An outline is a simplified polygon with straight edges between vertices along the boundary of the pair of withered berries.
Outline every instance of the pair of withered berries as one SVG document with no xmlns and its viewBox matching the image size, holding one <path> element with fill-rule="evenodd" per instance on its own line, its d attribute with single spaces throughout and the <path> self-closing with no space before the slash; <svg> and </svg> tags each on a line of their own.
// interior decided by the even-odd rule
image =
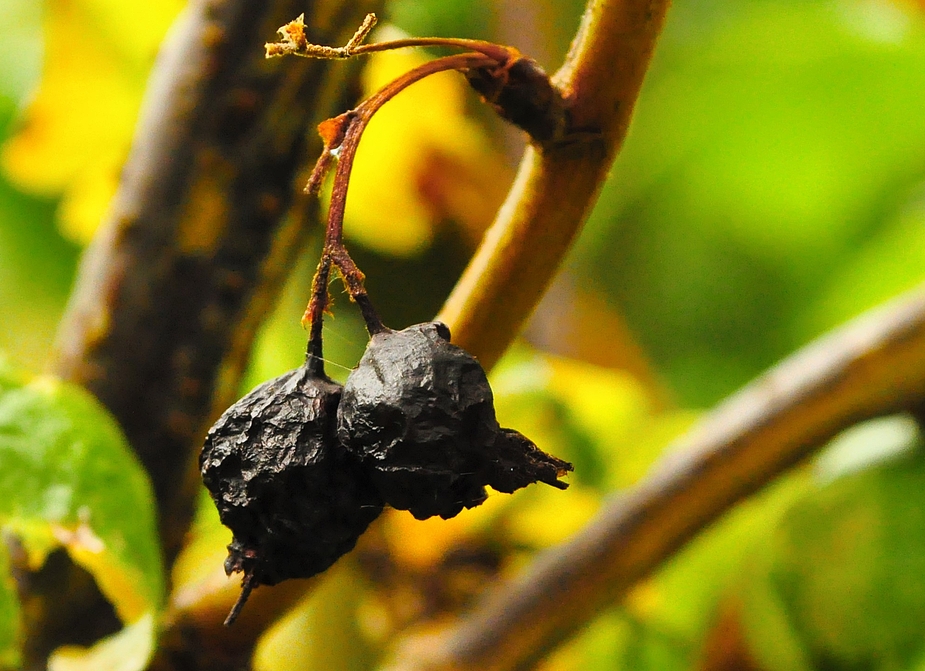
<svg viewBox="0 0 925 671">
<path fill-rule="evenodd" d="M 499 427 L 485 371 L 474 357 L 451 343 L 449 329 L 442 323 L 432 322 L 374 334 L 358 366 L 352 371 L 343 387 L 326 377 L 312 362 L 260 385 L 226 411 L 208 433 L 200 459 L 203 478 L 219 510 L 221 521 L 234 532 L 225 566 L 226 573 L 244 572 L 246 592 L 260 584 L 273 585 L 289 578 L 308 577 L 325 570 L 350 548 L 386 505 L 411 512 L 418 520 L 438 515 L 447 519 L 486 500 L 486 485 L 506 494 L 537 481 L 563 489 L 568 486 L 558 479 L 573 468 L 570 464 L 544 453 L 519 432 Z"/>
</svg>

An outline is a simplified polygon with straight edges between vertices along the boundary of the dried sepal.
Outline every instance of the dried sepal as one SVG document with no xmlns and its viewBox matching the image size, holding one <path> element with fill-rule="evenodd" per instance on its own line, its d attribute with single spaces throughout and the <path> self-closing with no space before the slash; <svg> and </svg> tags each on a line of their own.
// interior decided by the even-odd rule
<svg viewBox="0 0 925 671">
<path fill-rule="evenodd" d="M 553 84 L 546 72 L 532 59 L 517 55 L 504 64 L 496 67 L 471 68 L 465 75 L 472 88 L 482 95 L 484 101 L 490 105 L 498 115 L 527 132 L 535 142 L 548 143 L 560 140 L 565 136 L 568 123 L 566 102 L 561 93 Z"/>
</svg>

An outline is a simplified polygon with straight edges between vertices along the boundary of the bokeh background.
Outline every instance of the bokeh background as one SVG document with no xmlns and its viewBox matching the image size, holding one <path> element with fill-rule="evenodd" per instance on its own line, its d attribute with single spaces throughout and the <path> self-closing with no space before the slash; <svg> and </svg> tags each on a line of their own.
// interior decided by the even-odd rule
<svg viewBox="0 0 925 671">
<path fill-rule="evenodd" d="M 704 411 L 782 357 L 856 314 L 920 283 L 925 277 L 925 5 L 907 0 L 675 0 L 637 108 L 631 131 L 589 223 L 520 340 L 492 375 L 501 420 L 577 466 L 568 493 L 537 490 L 499 497 L 453 521 L 416 522 L 406 515 L 388 515 L 380 531 L 267 637 L 255 657 L 257 668 L 372 668 L 396 633 L 434 628 L 468 603 L 484 580 L 516 572 L 537 550 L 565 539 L 590 517 L 603 498 L 638 479 L 667 443 Z M 925 669 L 925 505 L 925 471 L 911 418 L 881 419 L 842 437 L 817 460 L 737 509 L 545 664 L 551 669 L 811 669 Z M 0 0 L 0 351 L 17 365 L 38 372 L 45 367 L 80 254 L 103 217 L 116 186 L 157 48 L 183 3 L 173 0 L 134 4 L 108 0 Z M 403 93 L 382 111 L 362 143 L 347 210 L 347 240 L 387 323 L 398 328 L 435 315 L 507 191 L 524 139 L 491 117 L 457 75 L 430 78 Z M 578 25 L 582 2 L 566 0 L 394 0 L 377 38 L 393 34 L 468 36 L 514 45 L 554 72 Z M 293 270 L 280 304 L 261 332 L 244 388 L 299 364 L 306 338 L 299 324 L 317 251 L 313 246 Z M 330 373 L 343 379 L 366 345 L 360 322 L 345 296 L 339 296 L 325 338 Z M 180 586 L 193 586 L 220 567 L 227 533 L 202 509 L 201 543 L 182 558 L 174 576 Z M 363 75 L 370 91 L 427 57 L 417 51 L 374 56 Z"/>
</svg>

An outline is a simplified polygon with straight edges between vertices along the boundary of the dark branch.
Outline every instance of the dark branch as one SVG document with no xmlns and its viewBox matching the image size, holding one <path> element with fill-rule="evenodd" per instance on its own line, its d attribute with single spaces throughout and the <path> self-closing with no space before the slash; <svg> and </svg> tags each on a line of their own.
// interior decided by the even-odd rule
<svg viewBox="0 0 925 671">
<path fill-rule="evenodd" d="M 287 13 L 304 6 L 302 0 L 259 3 L 227 0 L 200 3 L 193 7 L 162 52 L 117 198 L 105 227 L 86 256 L 61 335 L 57 372 L 88 387 L 114 412 L 150 474 L 160 505 L 167 555 L 175 554 L 184 533 L 195 482 L 178 474 L 188 474 L 204 427 L 233 393 L 258 322 L 298 250 L 305 231 L 295 232 L 285 216 L 294 202 L 298 171 L 307 158 L 306 132 L 336 101 L 322 97 L 328 66 L 322 62 L 271 62 L 263 58 L 263 43 Z M 336 21 L 347 32 L 365 8 L 350 6 Z"/>
<path fill-rule="evenodd" d="M 201 0 L 190 5 L 161 51 L 116 199 L 101 232 L 86 254 L 60 334 L 55 372 L 88 388 L 113 412 L 150 475 L 156 495 L 168 563 L 182 546 L 199 483 L 195 464 L 203 433 L 216 414 L 233 400 L 257 325 L 270 306 L 304 239 L 313 210 L 296 196 L 304 177 L 298 175 L 309 153 L 318 153 L 320 146 L 307 146 L 308 129 L 344 105 L 341 90 L 346 68 L 319 61 L 282 62 L 265 60 L 262 45 L 281 23 L 310 5 L 308 31 L 315 40 L 335 42 L 349 36 L 362 16 L 379 5 L 375 0 L 354 3 L 296 0 Z M 95 598 L 83 591 L 72 598 L 79 613 Z M 37 639 L 54 628 L 42 620 L 31 624 Z M 43 641 L 36 649 L 51 647 L 63 641 Z M 324 31 L 312 22 L 312 16 L 321 16 Z M 47 617 L 66 610 L 61 603 Z M 75 631 L 87 624 L 76 617 Z"/>
</svg>

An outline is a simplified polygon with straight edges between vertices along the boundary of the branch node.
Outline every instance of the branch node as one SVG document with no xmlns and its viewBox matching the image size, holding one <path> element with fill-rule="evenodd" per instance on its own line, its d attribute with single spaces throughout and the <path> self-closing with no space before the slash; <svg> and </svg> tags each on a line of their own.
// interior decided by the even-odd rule
<svg viewBox="0 0 925 671">
<path fill-rule="evenodd" d="M 280 57 L 289 54 L 310 58 L 342 60 L 352 57 L 378 21 L 375 13 L 368 13 L 359 28 L 343 47 L 332 47 L 314 44 L 309 41 L 305 34 L 304 14 L 299 15 L 296 19 L 279 28 L 277 32 L 282 39 L 278 42 L 265 44 L 266 58 Z"/>
</svg>

